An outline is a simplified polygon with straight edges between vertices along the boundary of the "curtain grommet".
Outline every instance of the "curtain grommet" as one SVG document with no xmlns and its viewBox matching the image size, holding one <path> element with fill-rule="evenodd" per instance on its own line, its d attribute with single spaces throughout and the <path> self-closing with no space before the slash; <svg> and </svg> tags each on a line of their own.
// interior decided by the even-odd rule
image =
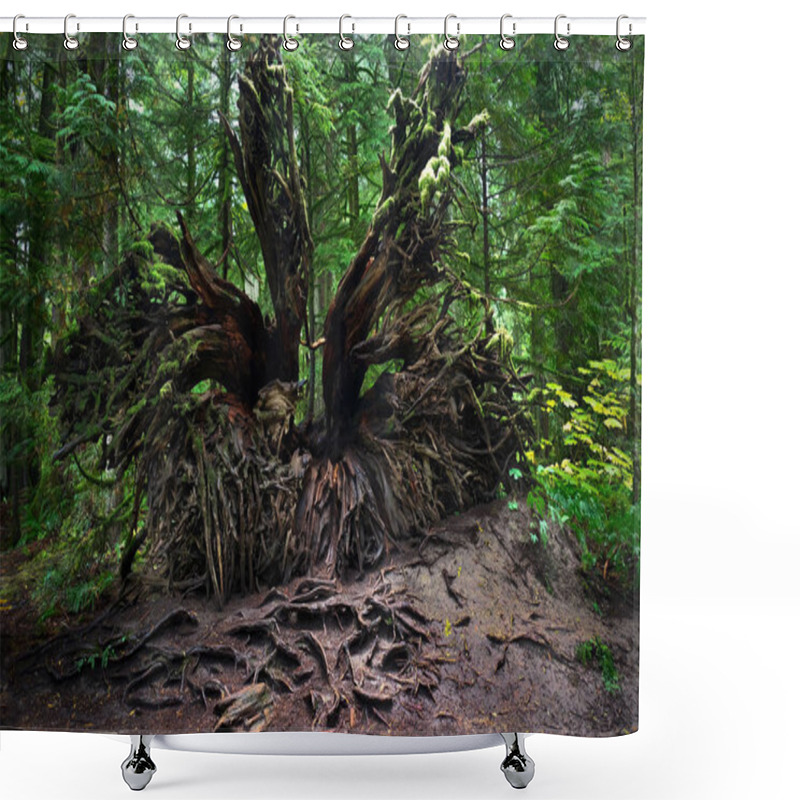
<svg viewBox="0 0 800 800">
<path fill-rule="evenodd" d="M 407 15 L 398 15 L 395 19 L 395 34 L 394 47 L 399 51 L 406 51 L 410 46 L 410 41 L 408 38 L 404 37 L 399 34 L 399 21 L 402 19 L 407 19 Z M 410 34 L 410 24 L 407 22 L 407 34 Z"/>
<path fill-rule="evenodd" d="M 177 49 L 181 51 L 187 50 L 191 45 L 191 41 L 187 36 L 183 35 L 180 29 L 181 20 L 188 18 L 188 14 L 179 14 L 176 19 L 176 40 L 175 44 Z M 189 23 L 189 30 L 191 34 L 191 23 Z"/>
<path fill-rule="evenodd" d="M 297 18 L 292 15 L 288 15 L 284 18 L 283 29 L 283 49 L 291 53 L 299 48 L 299 41 L 288 34 L 288 24 L 289 20 L 293 20 Z M 297 31 L 298 26 L 296 26 Z"/>
<path fill-rule="evenodd" d="M 14 15 L 12 28 L 13 38 L 12 44 L 15 50 L 20 51 L 26 51 L 30 43 L 25 38 L 20 35 L 17 29 L 18 20 L 26 18 L 23 14 Z M 26 24 L 26 31 L 27 29 L 27 22 Z"/>
<path fill-rule="evenodd" d="M 69 27 L 69 20 L 76 18 L 76 14 L 67 14 L 64 19 L 64 40 L 63 45 L 66 50 L 73 51 L 77 49 L 79 45 L 78 39 L 70 34 L 68 29 Z M 76 24 L 76 33 L 79 29 L 79 24 Z"/>
<path fill-rule="evenodd" d="M 339 40 L 338 45 L 341 50 L 346 51 L 353 49 L 355 43 L 353 39 L 344 35 L 343 30 L 344 21 L 347 19 L 352 19 L 351 15 L 345 14 L 339 18 Z M 354 32 L 354 24 L 352 24 L 352 29 Z"/>
<path fill-rule="evenodd" d="M 456 36 L 451 36 L 448 29 L 450 19 L 457 19 L 457 15 L 453 14 L 449 14 L 445 17 L 444 24 L 444 40 L 443 45 L 447 50 L 454 51 L 458 49 L 460 43 L 457 37 L 460 32 L 460 22 L 456 21 Z"/>
<path fill-rule="evenodd" d="M 500 39 L 499 44 L 500 48 L 506 51 L 514 49 L 516 43 L 513 37 L 516 33 L 516 23 L 512 21 L 512 36 L 507 36 L 504 31 L 504 24 L 506 19 L 512 18 L 512 14 L 503 14 L 500 20 Z"/>
<path fill-rule="evenodd" d="M 570 43 L 568 39 L 559 34 L 559 20 L 567 18 L 568 15 L 560 14 L 555 17 L 554 28 L 554 33 L 555 37 L 554 44 L 555 49 L 559 51 L 563 51 L 567 49 Z M 570 36 L 570 23 L 567 21 L 567 31 L 566 36 Z"/>
<path fill-rule="evenodd" d="M 127 51 L 132 51 L 138 47 L 138 41 L 127 33 L 127 23 L 129 19 L 135 19 L 134 15 L 128 14 L 123 17 L 122 30 L 123 41 L 122 42 L 122 47 Z M 135 30 L 138 30 L 138 22 L 135 25 Z"/>
<path fill-rule="evenodd" d="M 621 15 L 617 18 L 616 27 L 616 41 L 615 46 L 618 51 L 623 52 L 630 50 L 632 46 L 632 42 L 630 38 L 623 37 L 621 34 L 621 23 L 623 19 L 629 19 L 628 15 Z M 632 33 L 632 24 L 628 23 L 628 37 L 630 37 Z"/>
<path fill-rule="evenodd" d="M 241 49 L 242 45 L 242 41 L 232 35 L 231 25 L 232 21 L 240 18 L 236 15 L 232 15 L 228 17 L 227 26 L 227 35 L 226 48 L 231 52 L 235 52 Z M 240 27 L 240 33 L 241 31 L 241 25 Z"/>
</svg>

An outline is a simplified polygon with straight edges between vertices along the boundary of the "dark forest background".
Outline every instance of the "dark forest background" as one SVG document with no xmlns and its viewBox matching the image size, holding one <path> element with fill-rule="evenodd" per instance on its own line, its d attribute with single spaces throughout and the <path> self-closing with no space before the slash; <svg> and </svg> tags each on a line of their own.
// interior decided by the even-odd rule
<svg viewBox="0 0 800 800">
<path fill-rule="evenodd" d="M 201 257 L 270 317 L 275 311 L 256 231 L 223 118 L 240 134 L 238 75 L 257 43 L 249 40 L 238 55 L 227 52 L 222 37 L 194 36 L 191 48 L 179 54 L 167 37 L 142 37 L 136 51 L 120 51 L 118 35 L 92 34 L 75 54 L 65 54 L 57 37 L 44 37 L 24 55 L 13 52 L 10 35 L 0 39 L 0 309 L 0 516 L 4 548 L 30 548 L 20 579 L 33 586 L 40 617 L 89 609 L 114 582 L 125 559 L 147 560 L 152 543 L 144 538 L 148 518 L 134 460 L 109 462 L 102 436 L 75 437 L 75 418 L 91 412 L 75 404 L 65 413 L 58 389 L 57 344 L 70 338 L 124 259 L 134 253 L 149 261 L 147 276 L 155 293 L 172 285 L 175 267 L 153 256 L 152 225 L 190 235 Z M 462 42 L 467 77 L 458 118 L 465 124 L 489 112 L 449 178 L 448 235 L 441 262 L 459 284 L 462 300 L 448 309 L 462 331 L 485 336 L 526 387 L 513 396 L 525 418 L 525 444 L 503 468 L 495 490 L 513 509 L 529 506 L 536 517 L 528 535 L 535 546 L 546 547 L 549 524 L 569 525 L 588 574 L 629 587 L 638 581 L 641 381 L 641 176 L 643 39 L 629 53 L 618 53 L 608 38 L 577 37 L 565 53 L 556 53 L 548 37 L 529 37 L 508 53 L 475 37 Z M 308 289 L 292 424 L 311 430 L 324 413 L 321 338 L 338 285 L 371 228 L 382 188 L 381 154 L 391 151 L 392 92 L 412 96 L 434 42 L 420 37 L 404 55 L 394 50 L 392 38 L 359 38 L 353 51 L 342 53 L 333 38 L 311 37 L 283 60 L 293 95 L 293 133 L 313 249 L 307 254 Z M 391 360 L 367 367 L 362 395 L 400 364 Z M 211 377 L 189 388 L 197 396 L 226 389 Z M 421 286 L 419 304 L 442 292 L 441 286 Z M 420 193 L 438 191 L 420 178 Z"/>
</svg>

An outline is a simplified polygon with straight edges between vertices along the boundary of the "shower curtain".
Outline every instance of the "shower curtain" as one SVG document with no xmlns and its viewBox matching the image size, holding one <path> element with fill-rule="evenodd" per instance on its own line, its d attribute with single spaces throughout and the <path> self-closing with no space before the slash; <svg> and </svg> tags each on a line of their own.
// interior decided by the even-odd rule
<svg viewBox="0 0 800 800">
<path fill-rule="evenodd" d="M 612 37 L 576 36 L 563 51 L 547 36 L 518 36 L 512 49 L 501 49 L 496 37 L 462 36 L 452 51 L 437 37 L 415 36 L 400 50 L 391 36 L 356 36 L 349 50 L 334 36 L 301 36 L 292 51 L 281 36 L 244 36 L 240 50 L 228 49 L 225 36 L 196 33 L 182 50 L 166 35 L 148 34 L 127 50 L 117 34 L 91 33 L 69 51 L 58 36 L 38 36 L 18 52 L 9 33 L 0 37 L 0 401 L 0 468 L 2 676 L 0 727 L 25 729 L 168 733 L 315 730 L 411 736 L 517 731 L 606 736 L 637 729 L 641 360 L 641 197 L 643 36 L 621 52 Z"/>
</svg>

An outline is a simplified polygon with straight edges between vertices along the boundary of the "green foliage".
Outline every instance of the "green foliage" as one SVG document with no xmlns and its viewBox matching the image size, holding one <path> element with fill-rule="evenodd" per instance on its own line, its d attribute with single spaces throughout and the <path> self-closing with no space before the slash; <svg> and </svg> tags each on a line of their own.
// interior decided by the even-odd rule
<svg viewBox="0 0 800 800">
<path fill-rule="evenodd" d="M 113 501 L 114 489 L 95 486 L 91 489 L 77 480 L 75 501 L 68 515 L 63 519 L 58 536 L 48 541 L 51 547 L 40 552 L 36 558 L 43 573 L 42 579 L 36 583 L 32 596 L 42 620 L 60 611 L 76 614 L 94 608 L 98 600 L 117 579 L 119 559 L 126 536 L 126 528 L 130 521 L 131 497 L 126 497 L 108 512 L 104 511 Z"/>
<path fill-rule="evenodd" d="M 49 404 L 52 393 L 52 376 L 38 389 L 8 373 L 0 373 L 0 436 L 15 443 L 4 455 L 9 463 L 36 463 L 39 467 L 38 481 L 32 491 L 27 497 L 21 522 L 21 544 L 41 539 L 57 531 L 63 516 L 70 503 L 69 482 L 64 469 L 53 462 L 50 456 L 58 448 L 59 434 L 56 418 L 50 412 Z"/>
<path fill-rule="evenodd" d="M 526 505 L 536 514 L 537 519 L 530 522 L 530 539 L 533 544 L 541 543 L 543 547 L 547 545 L 549 534 L 549 525 L 554 524 L 562 527 L 568 520 L 568 516 L 560 512 L 557 506 L 552 504 L 548 506 L 545 497 L 534 487 L 527 492 Z"/>
<path fill-rule="evenodd" d="M 106 146 L 116 137 L 115 117 L 117 112 L 116 103 L 97 90 L 95 84 L 87 73 L 78 73 L 63 89 L 59 88 L 56 93 L 61 110 L 56 138 L 68 140 L 74 137 L 91 140 L 99 147 Z"/>
<path fill-rule="evenodd" d="M 521 479 L 523 474 L 521 470 L 517 468 L 511 468 L 508 472 L 509 476 L 512 481 L 516 482 Z M 514 497 L 508 501 L 508 506 L 509 510 L 515 511 L 519 509 L 519 505 L 518 501 Z"/>
<path fill-rule="evenodd" d="M 629 494 L 606 482 L 584 483 L 573 474 L 565 475 L 556 470 L 549 474 L 544 469 L 540 474 L 540 484 L 550 506 L 559 509 L 568 519 L 581 547 L 582 563 L 585 570 L 602 567 L 604 575 L 614 574 L 623 584 L 636 583 L 638 579 L 640 520 L 640 508 L 638 504 L 630 505 Z"/>
<path fill-rule="evenodd" d="M 82 671 L 85 666 L 94 669 L 98 666 L 102 669 L 106 669 L 110 660 L 116 657 L 116 652 L 114 646 L 115 643 L 119 645 L 124 644 L 127 640 L 127 635 L 123 635 L 115 642 L 110 643 L 103 647 L 98 646 L 94 651 L 85 655 L 78 659 L 75 666 L 78 672 Z"/>
<path fill-rule="evenodd" d="M 585 667 L 595 663 L 600 669 L 605 690 L 610 694 L 614 694 L 620 691 L 619 677 L 610 648 L 599 637 L 579 643 L 576 649 L 576 657 Z"/>
<path fill-rule="evenodd" d="M 132 475 L 128 474 L 117 481 L 113 475 L 91 475 L 82 464 L 99 460 L 99 447 L 89 446 L 69 461 L 56 463 L 51 456 L 59 447 L 57 420 L 51 411 L 52 377 L 38 390 L 32 391 L 11 376 L 0 373 L 0 434 L 24 431 L 8 458 L 33 460 L 40 465 L 40 477 L 27 500 L 21 520 L 22 535 L 18 546 L 25 546 L 35 542 L 45 542 L 5 592 L 12 596 L 28 587 L 39 619 L 43 621 L 61 611 L 76 614 L 92 608 L 116 578 L 118 562 L 131 519 L 132 502 Z"/>
<path fill-rule="evenodd" d="M 631 445 L 625 434 L 628 422 L 630 371 L 611 359 L 603 359 L 576 370 L 587 380 L 579 402 L 558 383 L 548 382 L 544 388 L 535 387 L 527 398 L 539 407 L 551 421 L 560 424 L 564 457 L 544 464 L 538 463 L 535 451 L 526 452 L 526 459 L 535 485 L 528 494 L 527 505 L 539 516 L 540 532 L 531 536 L 534 542 L 546 535 L 548 519 L 558 524 L 569 523 L 580 544 L 583 568 L 589 570 L 601 565 L 605 578 L 611 572 L 624 583 L 638 580 L 640 517 L 639 504 L 632 502 L 631 495 L 633 482 Z M 545 457 L 556 449 L 550 440 L 540 439 L 538 447 Z"/>
<path fill-rule="evenodd" d="M 84 472 L 86 478 L 80 476 L 73 481 L 70 507 L 59 521 L 58 532 L 47 540 L 48 548 L 40 551 L 28 566 L 36 578 L 32 583 L 32 597 L 41 621 L 60 612 L 77 614 L 94 608 L 98 601 L 117 579 L 119 559 L 130 534 L 132 503 L 132 493 L 128 492 L 120 500 L 120 487 L 130 486 L 132 476 L 126 475 L 118 486 L 111 480 L 105 486 Z"/>
<path fill-rule="evenodd" d="M 59 609 L 71 614 L 78 614 L 84 611 L 93 609 L 101 596 L 115 581 L 116 573 L 110 569 L 99 569 L 86 572 L 80 569 L 64 547 L 59 547 L 56 552 L 43 551 L 38 557 L 48 565 L 41 578 L 35 586 L 32 596 L 40 612 L 39 619 L 43 621 L 56 614 Z"/>
<path fill-rule="evenodd" d="M 390 359 L 380 364 L 370 364 L 366 371 L 361 390 L 362 396 L 373 387 L 377 380 L 385 373 L 398 373 L 402 368 L 404 362 L 400 359 Z"/>
</svg>

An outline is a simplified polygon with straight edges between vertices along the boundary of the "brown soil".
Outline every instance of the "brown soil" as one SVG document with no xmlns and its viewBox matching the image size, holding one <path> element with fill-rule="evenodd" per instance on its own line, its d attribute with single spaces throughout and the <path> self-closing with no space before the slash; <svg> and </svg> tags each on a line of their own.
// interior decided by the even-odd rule
<svg viewBox="0 0 800 800">
<path fill-rule="evenodd" d="M 529 515 L 500 501 L 442 522 L 411 547 L 392 549 L 381 569 L 344 583 L 306 577 L 270 591 L 234 599 L 221 611 L 203 595 L 176 596 L 159 588 L 153 575 L 129 580 L 125 592 L 79 628 L 36 639 L 31 612 L 24 602 L 0 606 L 3 634 L 0 727 L 9 728 L 173 733 L 224 730 L 322 730 L 403 735 L 462 734 L 513 730 L 603 736 L 635 731 L 638 717 L 638 606 L 636 598 L 617 596 L 603 583 L 601 596 L 583 580 L 570 532 L 552 527 L 546 547 L 529 542 Z M 619 692 L 607 692 L 597 663 L 581 664 L 575 654 L 579 644 L 597 637 L 610 648 L 619 677 Z M 17 550 L 3 556 L 4 581 L 17 569 L 22 557 Z"/>
</svg>

